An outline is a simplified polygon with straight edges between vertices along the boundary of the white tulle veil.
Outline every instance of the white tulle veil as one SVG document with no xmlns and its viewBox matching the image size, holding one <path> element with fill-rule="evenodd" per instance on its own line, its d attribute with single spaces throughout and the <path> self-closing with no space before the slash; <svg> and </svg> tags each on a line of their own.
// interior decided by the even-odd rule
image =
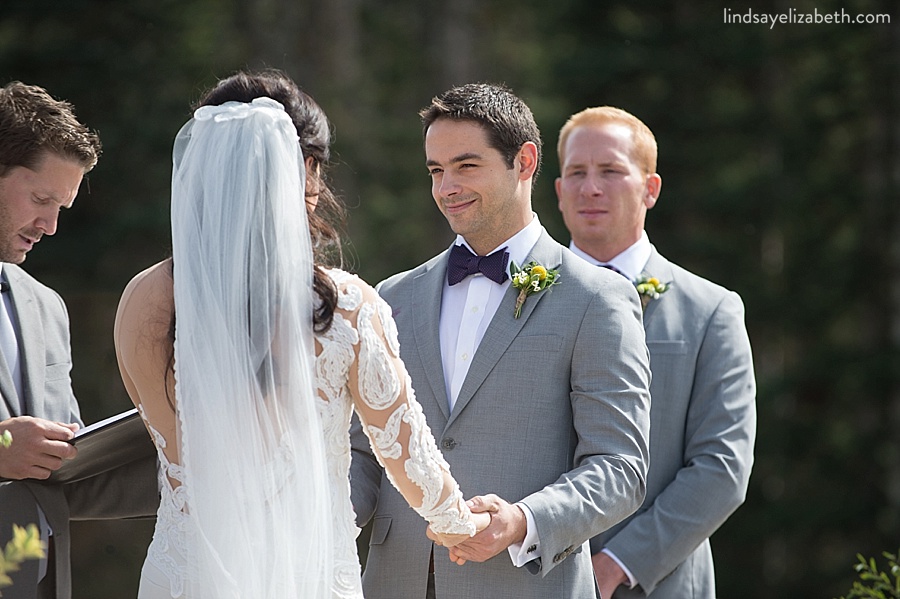
<svg viewBox="0 0 900 599">
<path fill-rule="evenodd" d="M 218 599 L 330 597 L 332 570 L 332 527 L 322 428 L 318 417 L 312 369 L 313 261 L 305 206 L 303 157 L 293 123 L 280 104 L 266 97 L 248 104 L 232 102 L 198 109 L 176 137 L 172 191 L 172 220 L 176 324 L 175 368 L 180 450 L 190 522 L 186 597 Z"/>
</svg>

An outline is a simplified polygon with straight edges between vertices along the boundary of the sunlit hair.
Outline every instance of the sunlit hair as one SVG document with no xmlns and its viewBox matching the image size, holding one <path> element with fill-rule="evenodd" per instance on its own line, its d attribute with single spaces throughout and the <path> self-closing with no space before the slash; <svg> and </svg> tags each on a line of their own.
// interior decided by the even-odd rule
<svg viewBox="0 0 900 599">
<path fill-rule="evenodd" d="M 295 125 L 304 158 L 312 157 L 314 165 L 319 167 L 318 180 L 318 203 L 315 210 L 308 210 L 308 219 L 316 268 L 314 272 L 314 290 L 321 300 L 316 308 L 314 316 L 314 327 L 317 332 L 323 332 L 330 328 L 337 303 L 337 290 L 331 278 L 324 273 L 323 266 L 341 266 L 341 242 L 337 227 L 343 224 L 346 210 L 328 185 L 326 176 L 332 138 L 330 123 L 321 107 L 291 79 L 281 71 L 269 69 L 258 72 L 240 72 L 220 81 L 200 99 L 197 106 L 218 105 L 231 101 L 247 103 L 258 97 L 268 97 L 282 104 Z M 306 195 L 313 195 L 309 188 Z"/>
<path fill-rule="evenodd" d="M 608 106 L 587 108 L 571 116 L 563 126 L 560 131 L 557 148 L 561 171 L 565 161 L 564 152 L 567 140 L 575 128 L 586 126 L 598 126 L 612 123 L 625 126 L 632 132 L 633 148 L 631 157 L 639 167 L 643 169 L 645 174 L 652 174 L 656 172 L 657 164 L 657 144 L 654 136 L 650 129 L 640 120 L 631 114 L 621 109 Z"/>
<path fill-rule="evenodd" d="M 540 169 L 542 157 L 542 142 L 540 132 L 529 107 L 509 89 L 502 85 L 482 83 L 472 83 L 453 88 L 433 98 L 430 105 L 419 111 L 423 126 L 423 134 L 437 119 L 446 119 L 475 122 L 485 130 L 489 146 L 499 151 L 506 161 L 508 168 L 513 168 L 515 158 L 524 143 L 533 142 L 537 147 L 537 165 L 531 182 L 536 180 Z"/>
<path fill-rule="evenodd" d="M 35 170 L 47 151 L 79 164 L 86 173 L 95 166 L 101 151 L 99 136 L 77 120 L 72 105 L 64 101 L 56 100 L 42 88 L 15 81 L 0 89 L 0 176 L 5 176 L 7 169 L 18 166 Z"/>
</svg>

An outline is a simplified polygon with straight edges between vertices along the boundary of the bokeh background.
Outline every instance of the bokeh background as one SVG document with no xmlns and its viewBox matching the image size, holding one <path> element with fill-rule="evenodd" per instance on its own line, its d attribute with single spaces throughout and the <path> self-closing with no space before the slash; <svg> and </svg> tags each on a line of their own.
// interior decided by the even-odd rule
<svg viewBox="0 0 900 599">
<path fill-rule="evenodd" d="M 74 104 L 80 117 L 101 135 L 105 152 L 71 210 L 62 214 L 57 237 L 45 239 L 29 256 L 25 268 L 61 293 L 71 309 L 75 386 L 87 423 L 131 407 L 116 370 L 111 330 L 118 296 L 130 277 L 168 254 L 170 143 L 202 91 L 239 68 L 281 67 L 318 100 L 333 121 L 336 138 L 332 182 L 350 206 L 346 265 L 371 282 L 419 263 L 447 246 L 452 237 L 430 196 L 416 111 L 446 87 L 471 81 L 505 82 L 531 105 L 545 138 L 545 161 L 535 195 L 535 209 L 552 235 L 567 244 L 552 185 L 558 173 L 556 134 L 568 115 L 589 105 L 616 104 L 648 123 L 659 141 L 663 194 L 648 219 L 649 237 L 668 258 L 743 295 L 757 372 L 759 421 L 756 460 L 747 502 L 712 539 L 721 598 L 835 597 L 849 591 L 857 552 L 875 556 L 900 547 L 900 55 L 900 11 L 895 0 L 733 2 L 544 0 L 0 0 L 0 85 L 14 79 L 40 85 Z M 76 523 L 73 565 L 76 598 L 134 597 L 151 522 Z M 726 15 L 777 14 L 888 15 L 890 24 L 725 23 Z"/>
</svg>

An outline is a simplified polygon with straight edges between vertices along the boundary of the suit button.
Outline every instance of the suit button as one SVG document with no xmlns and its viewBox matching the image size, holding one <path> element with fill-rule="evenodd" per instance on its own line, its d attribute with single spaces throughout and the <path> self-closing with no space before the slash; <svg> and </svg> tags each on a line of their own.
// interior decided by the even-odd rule
<svg viewBox="0 0 900 599">
<path fill-rule="evenodd" d="M 441 448 L 448 451 L 454 449 L 458 443 L 452 438 L 444 438 L 441 442 Z"/>
</svg>

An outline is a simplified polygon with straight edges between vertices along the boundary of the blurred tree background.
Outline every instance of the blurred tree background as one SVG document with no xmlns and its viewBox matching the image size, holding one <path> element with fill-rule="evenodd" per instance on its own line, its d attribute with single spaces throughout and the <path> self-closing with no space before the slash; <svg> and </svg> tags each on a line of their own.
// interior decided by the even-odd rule
<svg viewBox="0 0 900 599">
<path fill-rule="evenodd" d="M 835 597 L 850 589 L 856 552 L 877 556 L 900 541 L 900 254 L 900 11 L 895 0 L 766 1 L 726 7 L 708 1 L 482 0 L 118 0 L 4 0 L 0 6 L 0 82 L 22 79 L 74 103 L 81 119 L 100 132 L 105 154 L 84 185 L 74 208 L 60 218 L 60 233 L 31 252 L 25 268 L 64 295 L 72 317 L 75 387 L 88 423 L 130 407 L 116 368 L 111 329 L 119 293 L 132 275 L 168 254 L 170 142 L 204 89 L 240 68 L 280 67 L 324 106 L 336 129 L 333 182 L 351 208 L 347 231 L 347 266 L 372 282 L 415 265 L 444 248 L 453 238 L 430 197 L 416 112 L 436 93 L 466 81 L 503 81 L 530 104 L 545 137 L 545 160 L 534 205 L 552 236 L 567 243 L 551 184 L 557 175 L 556 134 L 568 115 L 589 105 L 617 105 L 641 117 L 658 136 L 664 191 L 648 220 L 648 234 L 665 255 L 743 296 L 757 369 L 759 421 L 756 461 L 747 502 L 713 538 L 720 597 Z M 75 597 L 133 597 L 152 523 L 76 523 L 73 553 Z M 891 24 L 726 24 L 725 14 L 744 15 L 753 13 L 888 14 Z"/>
</svg>

